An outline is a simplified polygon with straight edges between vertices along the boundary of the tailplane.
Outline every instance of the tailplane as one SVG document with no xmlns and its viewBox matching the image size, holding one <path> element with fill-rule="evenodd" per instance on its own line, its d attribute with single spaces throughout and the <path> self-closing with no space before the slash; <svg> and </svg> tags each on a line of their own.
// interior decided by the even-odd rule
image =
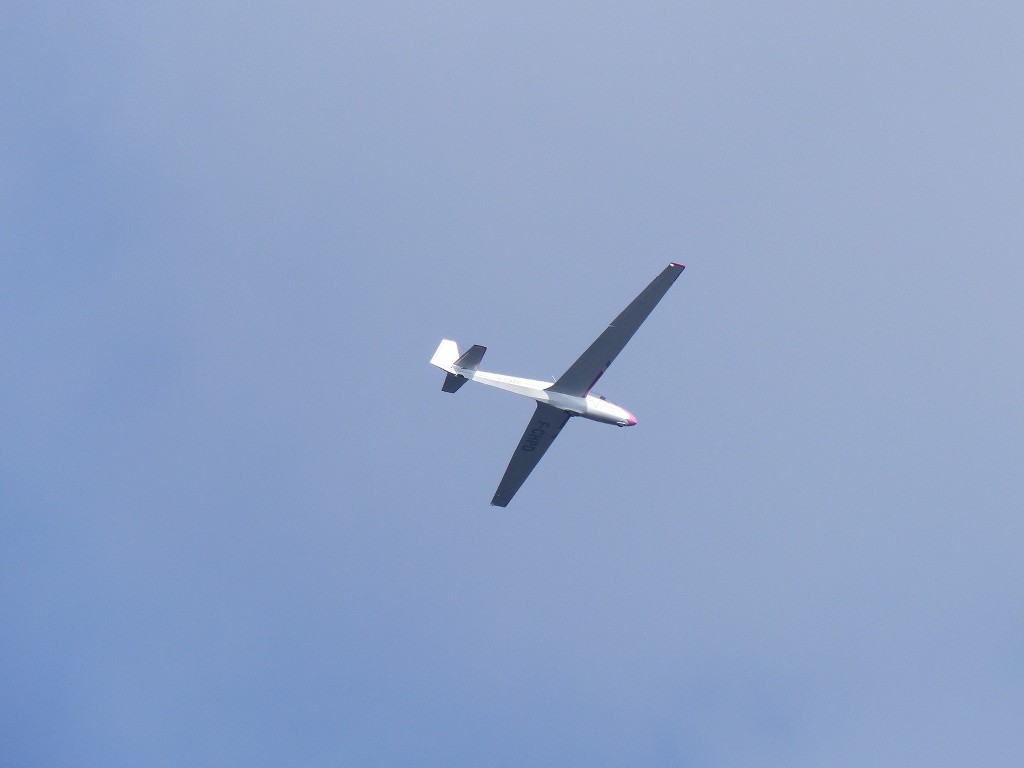
<svg viewBox="0 0 1024 768">
<path fill-rule="evenodd" d="M 464 373 L 476 371 L 486 350 L 485 346 L 473 345 L 465 354 L 461 353 L 456 342 L 445 338 L 440 344 L 429 363 L 446 371 L 447 375 L 442 387 L 442 391 L 454 393 L 468 380 Z"/>
<path fill-rule="evenodd" d="M 471 371 L 476 371 L 487 348 L 480 345 L 473 345 L 465 354 L 461 355 L 455 363 L 455 367 L 462 370 Z"/>
</svg>

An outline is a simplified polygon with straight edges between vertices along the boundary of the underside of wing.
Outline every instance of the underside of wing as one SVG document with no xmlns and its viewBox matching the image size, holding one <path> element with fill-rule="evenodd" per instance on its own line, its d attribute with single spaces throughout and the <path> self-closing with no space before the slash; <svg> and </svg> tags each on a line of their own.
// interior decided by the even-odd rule
<svg viewBox="0 0 1024 768">
<path fill-rule="evenodd" d="M 568 370 L 556 381 L 550 390 L 576 396 L 586 395 L 650 314 L 684 269 L 683 264 L 671 263 L 615 319 Z"/>
<path fill-rule="evenodd" d="M 569 414 L 545 403 L 538 403 L 532 418 L 518 444 L 491 502 L 493 506 L 506 507 L 569 419 Z"/>
</svg>

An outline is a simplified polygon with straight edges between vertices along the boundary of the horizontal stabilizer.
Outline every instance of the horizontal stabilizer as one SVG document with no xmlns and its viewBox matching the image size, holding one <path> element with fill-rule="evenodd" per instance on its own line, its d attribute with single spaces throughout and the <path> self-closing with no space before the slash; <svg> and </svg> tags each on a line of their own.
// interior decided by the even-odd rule
<svg viewBox="0 0 1024 768">
<path fill-rule="evenodd" d="M 462 375 L 451 373 L 447 373 L 445 380 L 442 387 L 442 391 L 452 393 L 457 392 L 459 388 L 469 380 Z"/>
<path fill-rule="evenodd" d="M 486 347 L 479 345 L 474 345 L 455 362 L 455 366 L 461 369 L 465 370 L 476 371 L 486 351 Z"/>
</svg>

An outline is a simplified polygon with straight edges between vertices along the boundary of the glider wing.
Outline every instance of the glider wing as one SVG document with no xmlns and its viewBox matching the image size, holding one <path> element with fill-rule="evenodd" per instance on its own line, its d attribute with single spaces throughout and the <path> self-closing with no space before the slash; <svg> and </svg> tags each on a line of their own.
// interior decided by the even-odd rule
<svg viewBox="0 0 1024 768">
<path fill-rule="evenodd" d="M 491 502 L 493 506 L 506 507 L 569 419 L 569 414 L 546 403 L 538 402 L 535 412 L 516 448 Z"/>
<path fill-rule="evenodd" d="M 684 269 L 683 264 L 671 263 L 617 316 L 607 328 L 552 386 L 551 391 L 577 396 L 585 396 L 646 319 Z"/>
</svg>

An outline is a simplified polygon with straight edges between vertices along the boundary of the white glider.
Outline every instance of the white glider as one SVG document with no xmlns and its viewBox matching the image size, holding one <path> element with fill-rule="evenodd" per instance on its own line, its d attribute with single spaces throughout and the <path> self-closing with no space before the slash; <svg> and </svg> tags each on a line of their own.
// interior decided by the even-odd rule
<svg viewBox="0 0 1024 768">
<path fill-rule="evenodd" d="M 622 427 L 635 425 L 638 421 L 629 411 L 589 392 L 682 272 L 684 265 L 671 262 L 612 322 L 568 370 L 554 383 L 509 376 L 477 370 L 487 348 L 476 344 L 463 354 L 454 340 L 443 339 L 429 363 L 447 372 L 442 391 L 454 393 L 469 379 L 537 400 L 536 410 L 515 451 L 491 502 L 495 506 L 506 507 L 570 418 L 577 416 Z"/>
</svg>

